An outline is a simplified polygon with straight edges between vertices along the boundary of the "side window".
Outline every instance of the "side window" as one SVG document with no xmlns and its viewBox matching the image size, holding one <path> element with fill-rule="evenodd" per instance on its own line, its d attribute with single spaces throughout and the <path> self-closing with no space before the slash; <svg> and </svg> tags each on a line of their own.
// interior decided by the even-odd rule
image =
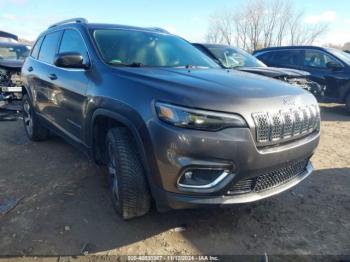
<svg viewBox="0 0 350 262">
<path fill-rule="evenodd" d="M 42 35 L 36 42 L 33 48 L 32 49 L 30 56 L 36 59 L 38 58 L 39 51 L 44 37 Z"/>
<path fill-rule="evenodd" d="M 69 29 L 70 30 L 65 30 L 62 39 L 59 50 L 59 53 L 70 52 L 74 52 L 78 53 L 82 55 L 84 59 L 84 62 L 87 62 L 88 58 L 86 47 L 84 41 L 81 36 L 79 32 L 75 30 Z"/>
<path fill-rule="evenodd" d="M 283 65 L 288 65 L 292 66 L 299 65 L 300 51 L 298 50 L 285 50 L 281 51 L 276 51 L 272 61 L 274 64 Z"/>
<path fill-rule="evenodd" d="M 44 39 L 40 49 L 39 56 L 38 60 L 48 63 L 53 64 L 54 58 L 55 57 L 58 43 L 59 40 L 61 35 L 61 31 L 57 31 L 57 32 L 47 34 Z"/>
<path fill-rule="evenodd" d="M 316 50 L 306 50 L 305 53 L 304 62 L 304 66 L 315 68 L 319 68 L 326 69 L 327 67 L 327 63 L 330 62 L 334 62 L 338 64 L 339 64 L 334 58 L 327 54 L 323 52 Z"/>
</svg>

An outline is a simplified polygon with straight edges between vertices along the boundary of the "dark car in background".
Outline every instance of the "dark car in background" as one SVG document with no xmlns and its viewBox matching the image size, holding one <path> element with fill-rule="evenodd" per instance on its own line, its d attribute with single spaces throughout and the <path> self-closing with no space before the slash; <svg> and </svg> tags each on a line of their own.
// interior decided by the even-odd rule
<svg viewBox="0 0 350 262">
<path fill-rule="evenodd" d="M 316 97 L 320 97 L 324 95 L 324 91 L 321 85 L 309 79 L 310 74 L 305 71 L 286 68 L 277 68 L 269 67 L 244 50 L 225 45 L 217 44 L 212 44 L 194 43 L 192 44 L 208 56 L 218 63 L 221 67 L 229 69 L 234 69 L 246 72 L 262 75 L 284 81 L 288 83 L 305 89 L 313 93 Z"/>
<path fill-rule="evenodd" d="M 255 57 L 262 61 L 266 64 L 273 67 L 286 67 L 308 71 L 311 75 L 311 79 L 319 83 L 320 85 L 325 86 L 325 95 L 328 99 L 326 100 L 336 102 L 345 103 L 348 110 L 350 110 L 350 54 L 337 49 L 312 46 L 287 46 L 285 47 L 275 47 L 258 50 L 253 53 Z"/>
<path fill-rule="evenodd" d="M 25 59 L 29 54 L 30 50 L 27 45 L 23 44 L 17 42 L 18 38 L 17 36 L 6 32 L 0 31 L 0 100 L 4 100 L 8 101 L 21 99 L 22 95 L 21 68 Z"/>
</svg>

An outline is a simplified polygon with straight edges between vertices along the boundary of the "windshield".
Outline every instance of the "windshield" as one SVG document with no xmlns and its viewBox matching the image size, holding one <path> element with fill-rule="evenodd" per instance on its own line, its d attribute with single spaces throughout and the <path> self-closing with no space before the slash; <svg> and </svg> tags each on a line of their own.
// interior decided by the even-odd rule
<svg viewBox="0 0 350 262">
<path fill-rule="evenodd" d="M 137 67 L 141 66 L 158 67 L 193 67 L 216 68 L 219 66 L 209 58 L 203 54 L 189 43 L 179 37 L 171 35 L 133 30 L 109 29 L 94 29 L 92 34 L 102 57 L 105 62 L 117 66 L 133 66 Z"/>
<path fill-rule="evenodd" d="M 208 47 L 208 48 L 213 55 L 220 61 L 223 66 L 227 68 L 244 67 L 266 67 L 266 65 L 248 53 L 240 49 L 221 47 Z"/>
<path fill-rule="evenodd" d="M 17 60 L 24 60 L 29 54 L 29 49 L 25 46 L 0 46 L 0 59 Z"/>
<path fill-rule="evenodd" d="M 339 59 L 341 60 L 348 65 L 350 65 L 350 54 L 347 53 L 341 50 L 333 49 L 328 49 L 328 51 Z"/>
</svg>

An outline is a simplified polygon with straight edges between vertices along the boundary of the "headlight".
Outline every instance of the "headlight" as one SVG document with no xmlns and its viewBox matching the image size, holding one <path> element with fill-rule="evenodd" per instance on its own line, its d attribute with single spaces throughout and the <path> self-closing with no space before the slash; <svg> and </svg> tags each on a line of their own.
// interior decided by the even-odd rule
<svg viewBox="0 0 350 262">
<path fill-rule="evenodd" d="M 243 118 L 238 115 L 232 114 L 222 113 L 203 110 L 198 110 L 156 102 L 156 109 L 159 119 L 165 122 L 179 127 L 202 130 L 211 131 L 217 131 L 225 128 L 234 127 L 247 127 L 247 125 Z"/>
</svg>

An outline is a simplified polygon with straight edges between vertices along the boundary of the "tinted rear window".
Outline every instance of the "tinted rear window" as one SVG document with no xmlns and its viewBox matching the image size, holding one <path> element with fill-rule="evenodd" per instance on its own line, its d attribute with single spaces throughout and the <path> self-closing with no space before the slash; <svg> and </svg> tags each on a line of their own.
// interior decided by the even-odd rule
<svg viewBox="0 0 350 262">
<path fill-rule="evenodd" d="M 270 51 L 259 56 L 257 57 L 260 59 L 264 62 L 268 64 L 281 65 L 300 65 L 301 50 L 276 50 L 274 51 Z"/>
<path fill-rule="evenodd" d="M 58 43 L 59 40 L 61 35 L 61 31 L 59 31 L 57 32 L 51 33 L 46 35 L 40 49 L 39 58 L 37 58 L 41 61 L 48 63 L 53 64 L 54 58 L 55 57 Z"/>
</svg>

